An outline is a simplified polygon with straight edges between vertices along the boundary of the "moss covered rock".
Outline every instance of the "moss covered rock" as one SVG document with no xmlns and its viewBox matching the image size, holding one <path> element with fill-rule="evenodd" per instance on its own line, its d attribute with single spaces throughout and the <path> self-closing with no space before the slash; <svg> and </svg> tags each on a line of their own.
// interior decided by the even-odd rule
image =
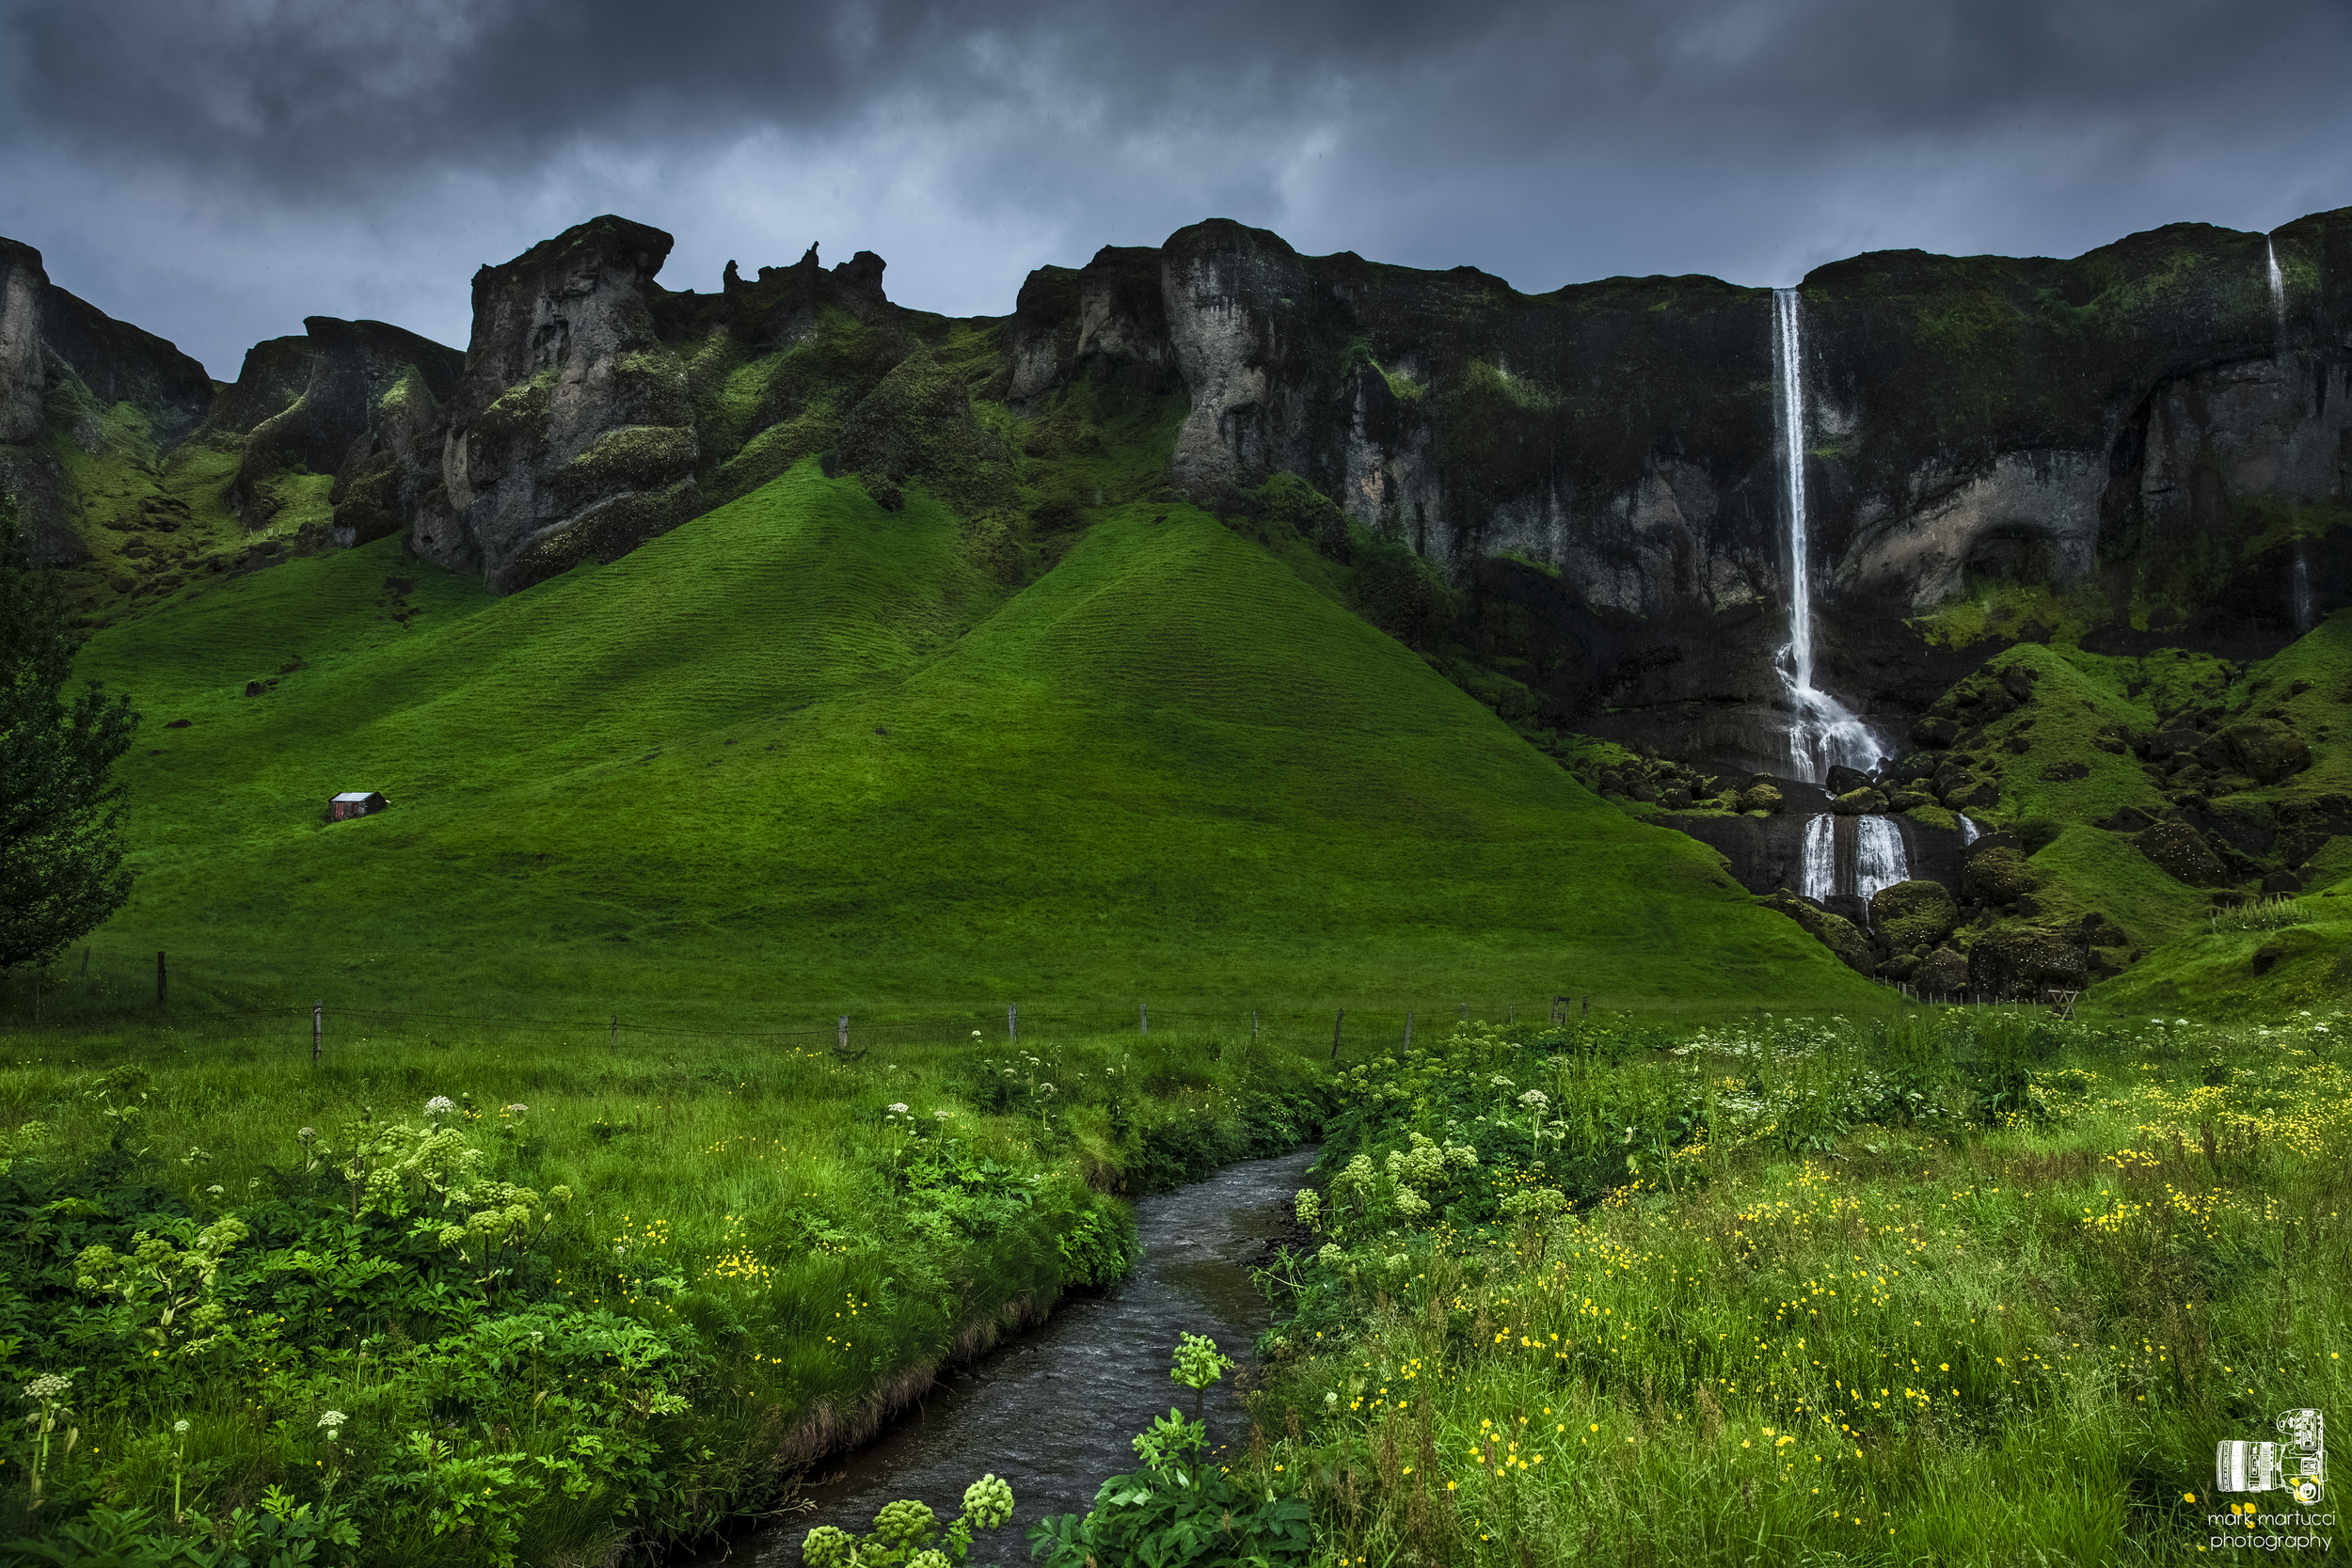
<svg viewBox="0 0 2352 1568">
<path fill-rule="evenodd" d="M 1969 955 L 1969 990 L 1985 996 L 2029 998 L 2041 996 L 2053 990 L 2081 990 L 2088 982 L 2088 949 L 2076 933 L 2032 926 L 2001 927 L 1979 938 Z"/>
<path fill-rule="evenodd" d="M 1967 957 L 1949 947 L 1941 947 L 1923 958 L 1909 974 L 1908 981 L 1918 995 L 1929 997 L 1952 996 L 1967 989 L 1969 973 Z"/>
<path fill-rule="evenodd" d="M 1869 901 L 1872 928 L 1897 949 L 1909 950 L 1940 942 L 1953 931 L 1959 919 L 1959 907 L 1951 893 L 1940 883 L 1920 879 L 1899 882 L 1877 891 Z"/>
<path fill-rule="evenodd" d="M 2283 723 L 2268 720 L 2251 720 L 2233 726 L 2217 738 L 2226 744 L 2233 761 L 2256 781 L 2265 784 L 2277 783 L 2312 766 L 2312 755 L 2306 743 Z"/>
<path fill-rule="evenodd" d="M 1887 798 L 1875 788 L 1864 786 L 1835 797 L 1830 806 L 1834 814 L 1843 816 L 1874 815 L 1883 813 L 1887 808 Z"/>
<path fill-rule="evenodd" d="M 1850 968 L 1866 977 L 1875 974 L 1875 962 L 1869 944 L 1853 923 L 1840 916 L 1819 909 L 1783 889 L 1765 898 L 1766 905 L 1790 917 Z"/>
<path fill-rule="evenodd" d="M 2232 879 L 2226 865 L 2200 833 L 2184 822 L 2162 822 L 2139 833 L 2135 841 L 2141 853 L 2175 879 L 2194 887 L 2222 886 Z"/>
<path fill-rule="evenodd" d="M 2027 862 L 2021 848 L 2010 843 L 1980 850 L 1969 859 L 1963 874 L 1963 893 L 1972 902 L 1999 906 L 2011 904 L 2040 886 L 2041 876 Z"/>
<path fill-rule="evenodd" d="M 1784 798 L 1778 788 L 1767 783 L 1753 785 L 1741 792 L 1739 798 L 1741 809 L 1774 814 L 1783 809 Z"/>
</svg>

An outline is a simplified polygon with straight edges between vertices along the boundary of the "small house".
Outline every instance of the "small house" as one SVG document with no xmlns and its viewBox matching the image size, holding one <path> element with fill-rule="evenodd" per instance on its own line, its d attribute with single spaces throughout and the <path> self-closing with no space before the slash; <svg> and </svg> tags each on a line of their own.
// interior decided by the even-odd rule
<svg viewBox="0 0 2352 1568">
<path fill-rule="evenodd" d="M 330 800 L 327 820 L 337 821 L 372 815 L 386 809 L 389 803 L 381 792 L 344 792 L 337 795 Z"/>
</svg>

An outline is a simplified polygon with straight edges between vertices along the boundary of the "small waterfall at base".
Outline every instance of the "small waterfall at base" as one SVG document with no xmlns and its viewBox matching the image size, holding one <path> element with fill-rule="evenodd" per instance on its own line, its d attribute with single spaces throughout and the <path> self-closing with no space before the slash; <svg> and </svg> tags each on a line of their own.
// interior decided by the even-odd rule
<svg viewBox="0 0 2352 1568">
<path fill-rule="evenodd" d="M 1958 816 L 1963 849 L 1967 846 L 1973 844 L 1979 835 L 1979 831 L 1969 817 L 1963 814 Z"/>
<path fill-rule="evenodd" d="M 1803 896 L 1824 901 L 1836 893 L 1835 833 L 1835 817 L 1825 814 L 1808 819 L 1804 834 L 1799 892 Z"/>
<path fill-rule="evenodd" d="M 1857 895 L 1867 902 L 1879 890 L 1908 879 L 1907 859 L 1899 830 L 1892 819 L 1883 816 L 1867 816 L 1858 818 L 1857 874 Z"/>
<path fill-rule="evenodd" d="M 1828 768 L 1836 764 L 1866 770 L 1875 768 L 1882 752 L 1859 717 L 1814 684 L 1805 472 L 1802 323 L 1798 290 L 1774 290 L 1776 365 L 1789 559 L 1788 639 L 1776 662 L 1792 711 L 1789 738 L 1790 761 L 1796 776 L 1818 783 L 1826 781 Z"/>
<path fill-rule="evenodd" d="M 2276 256 L 2275 243 L 2265 236 L 2266 277 L 2277 336 L 2282 341 L 2285 335 L 2286 304 L 2283 276 Z"/>
</svg>

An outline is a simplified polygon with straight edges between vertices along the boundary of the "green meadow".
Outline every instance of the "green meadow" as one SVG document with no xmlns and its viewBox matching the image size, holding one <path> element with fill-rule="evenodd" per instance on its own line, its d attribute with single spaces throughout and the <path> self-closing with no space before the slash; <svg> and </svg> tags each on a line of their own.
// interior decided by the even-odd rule
<svg viewBox="0 0 2352 1568">
<path fill-rule="evenodd" d="M 1878 995 L 1721 874 L 1709 851 L 1609 808 L 1471 699 L 1258 543 L 1182 504 L 1111 507 L 1044 577 L 1015 593 L 966 563 L 955 516 L 918 492 L 897 513 L 809 464 L 628 555 L 506 599 L 402 557 L 395 541 L 279 565 L 196 594 L 92 637 L 85 669 L 132 692 L 146 721 L 126 767 L 138 889 L 93 942 L 92 969 L 128 1003 L 164 950 L 189 1007 L 289 1002 L 744 1028 L 1013 1004 L 1392 1007 L 1573 993 L 1610 1006 L 1873 1006 Z M 380 789 L 392 809 L 358 822 L 323 821 L 330 794 Z"/>
</svg>

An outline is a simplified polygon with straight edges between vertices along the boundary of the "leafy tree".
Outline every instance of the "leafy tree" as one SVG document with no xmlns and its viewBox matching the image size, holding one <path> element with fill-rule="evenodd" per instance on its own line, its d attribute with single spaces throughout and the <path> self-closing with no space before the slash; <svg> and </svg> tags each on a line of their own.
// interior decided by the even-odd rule
<svg viewBox="0 0 2352 1568">
<path fill-rule="evenodd" d="M 120 829 L 121 786 L 111 779 L 112 765 L 129 748 L 137 721 L 125 697 L 108 698 L 95 680 L 68 694 L 73 651 L 61 593 L 53 574 L 35 561 L 13 498 L 0 499 L 0 968 L 47 963 L 121 905 L 128 897 L 133 875 L 125 865 Z"/>
</svg>

